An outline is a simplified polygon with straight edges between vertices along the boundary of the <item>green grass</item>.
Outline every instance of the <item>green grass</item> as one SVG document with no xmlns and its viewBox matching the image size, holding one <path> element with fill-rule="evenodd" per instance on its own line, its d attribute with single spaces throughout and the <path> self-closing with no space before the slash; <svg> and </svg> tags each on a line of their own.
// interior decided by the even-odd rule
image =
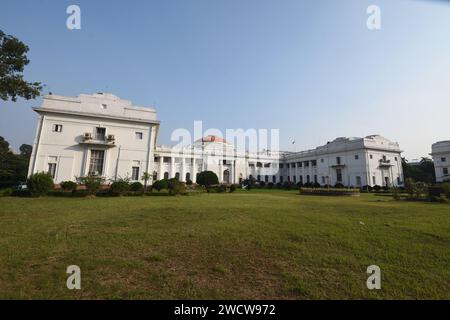
<svg viewBox="0 0 450 320">
<path fill-rule="evenodd" d="M 201 194 L 194 196 L 160 197 L 81 198 L 0 198 L 0 298 L 39 299 L 205 299 L 248 299 L 450 299 L 450 205 L 412 202 L 397 202 L 387 198 L 364 194 L 357 198 L 300 196 L 296 192 L 252 190 L 230 194 Z M 373 264 L 382 268 L 382 289 L 371 291 L 366 288 L 366 267 Z M 81 267 L 82 289 L 71 291 L 66 288 L 66 267 L 73 264 Z"/>
</svg>

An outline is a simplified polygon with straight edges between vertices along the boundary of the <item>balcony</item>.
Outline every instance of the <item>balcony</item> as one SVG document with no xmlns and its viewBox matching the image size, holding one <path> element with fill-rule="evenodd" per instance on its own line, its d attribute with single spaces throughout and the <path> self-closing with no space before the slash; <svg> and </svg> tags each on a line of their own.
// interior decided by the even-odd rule
<svg viewBox="0 0 450 320">
<path fill-rule="evenodd" d="M 93 137 L 92 133 L 87 132 L 82 135 L 80 145 L 91 146 L 115 147 L 115 137 L 113 134 L 103 135 L 96 135 Z"/>
<path fill-rule="evenodd" d="M 391 161 L 386 159 L 380 159 L 379 162 L 379 166 L 382 167 L 390 167 L 394 165 L 390 163 L 392 162 Z"/>
</svg>

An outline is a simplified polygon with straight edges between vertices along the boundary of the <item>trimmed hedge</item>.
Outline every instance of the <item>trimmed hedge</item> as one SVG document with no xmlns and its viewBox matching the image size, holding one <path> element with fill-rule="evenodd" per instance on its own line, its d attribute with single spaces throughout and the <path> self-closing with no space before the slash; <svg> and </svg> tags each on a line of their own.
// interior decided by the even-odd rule
<svg viewBox="0 0 450 320">
<path fill-rule="evenodd" d="M 358 189 L 352 189 L 332 188 L 300 188 L 300 191 L 299 189 L 301 195 L 314 195 L 333 196 L 360 196 L 360 190 Z"/>
</svg>

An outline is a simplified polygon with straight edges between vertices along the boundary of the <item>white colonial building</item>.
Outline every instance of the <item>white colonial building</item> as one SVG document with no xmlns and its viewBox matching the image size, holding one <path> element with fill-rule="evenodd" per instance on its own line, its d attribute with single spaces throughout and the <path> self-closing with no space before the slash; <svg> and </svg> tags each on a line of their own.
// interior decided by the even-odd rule
<svg viewBox="0 0 450 320">
<path fill-rule="evenodd" d="M 145 171 L 151 175 L 150 181 L 165 178 L 176 178 L 183 181 L 189 180 L 196 182 L 196 174 L 205 170 L 215 171 L 221 183 L 238 183 L 245 179 L 251 178 L 268 183 L 291 182 L 314 183 L 334 185 L 338 183 L 355 187 L 369 185 L 391 186 L 404 184 L 401 162 L 401 151 L 398 144 L 377 135 L 360 138 L 339 138 L 315 149 L 301 152 L 284 152 L 265 150 L 258 152 L 247 152 L 237 150 L 234 145 L 219 137 L 211 135 L 199 139 L 190 145 L 179 148 L 156 145 L 159 123 L 154 109 L 133 106 L 129 101 L 123 100 L 111 94 L 81 95 L 77 97 L 67 97 L 52 95 L 45 96 L 42 106 L 34 109 L 40 116 L 28 174 L 45 171 L 52 174 L 56 183 L 91 174 L 98 174 L 111 181 L 120 178 L 129 178 L 133 181 L 142 181 L 142 176 Z"/>
<path fill-rule="evenodd" d="M 50 172 L 53 176 L 56 183 L 87 175 L 91 173 L 100 175 L 112 180 L 121 177 L 129 176 L 136 180 L 140 180 L 142 172 L 151 172 L 153 165 L 153 158 L 159 123 L 156 119 L 156 113 L 154 109 L 133 106 L 129 101 L 123 100 L 113 95 L 100 93 L 92 95 L 81 95 L 77 97 L 66 97 L 54 95 L 48 95 L 44 97 L 42 106 L 33 109 L 39 114 L 38 124 L 29 167 L 29 174 L 44 171 Z"/>
<path fill-rule="evenodd" d="M 436 182 L 450 181 L 450 173 L 449 175 L 450 167 L 450 140 L 446 140 L 448 141 L 443 141 L 437 142 L 432 145 L 432 153 L 431 153 L 433 160 L 435 168 Z"/>
</svg>

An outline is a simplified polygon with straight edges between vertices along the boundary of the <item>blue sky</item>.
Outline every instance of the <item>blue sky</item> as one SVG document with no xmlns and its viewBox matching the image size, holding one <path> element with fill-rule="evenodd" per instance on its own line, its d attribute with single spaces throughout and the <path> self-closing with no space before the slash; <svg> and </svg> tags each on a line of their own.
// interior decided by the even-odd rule
<svg viewBox="0 0 450 320">
<path fill-rule="evenodd" d="M 289 0 L 273 1 L 261 0 L 67 1 L 45 0 L 37 1 L 3 0 L 0 13 L 0 29 L 21 39 L 30 47 L 29 57 L 31 61 L 25 72 L 27 80 L 46 83 L 46 92 L 75 96 L 81 93 L 110 92 L 144 106 L 155 105 L 161 124 L 159 143 L 170 144 L 170 133 L 177 128 L 193 129 L 193 120 L 202 120 L 206 128 L 279 128 L 282 149 L 300 150 L 317 146 L 339 136 L 361 136 L 379 134 L 399 142 L 409 159 L 428 155 L 432 142 L 450 139 L 450 3 L 443 1 L 395 0 Z M 23 143 L 33 143 L 37 117 L 30 107 L 40 105 L 41 99 L 32 101 L 0 102 L 0 133 L 16 148 Z M 66 29 L 66 7 L 74 3 L 81 7 L 82 30 Z M 381 7 L 382 30 L 368 31 L 366 9 L 371 3 Z M 295 145 L 290 144 L 291 137 L 297 141 Z"/>
</svg>

